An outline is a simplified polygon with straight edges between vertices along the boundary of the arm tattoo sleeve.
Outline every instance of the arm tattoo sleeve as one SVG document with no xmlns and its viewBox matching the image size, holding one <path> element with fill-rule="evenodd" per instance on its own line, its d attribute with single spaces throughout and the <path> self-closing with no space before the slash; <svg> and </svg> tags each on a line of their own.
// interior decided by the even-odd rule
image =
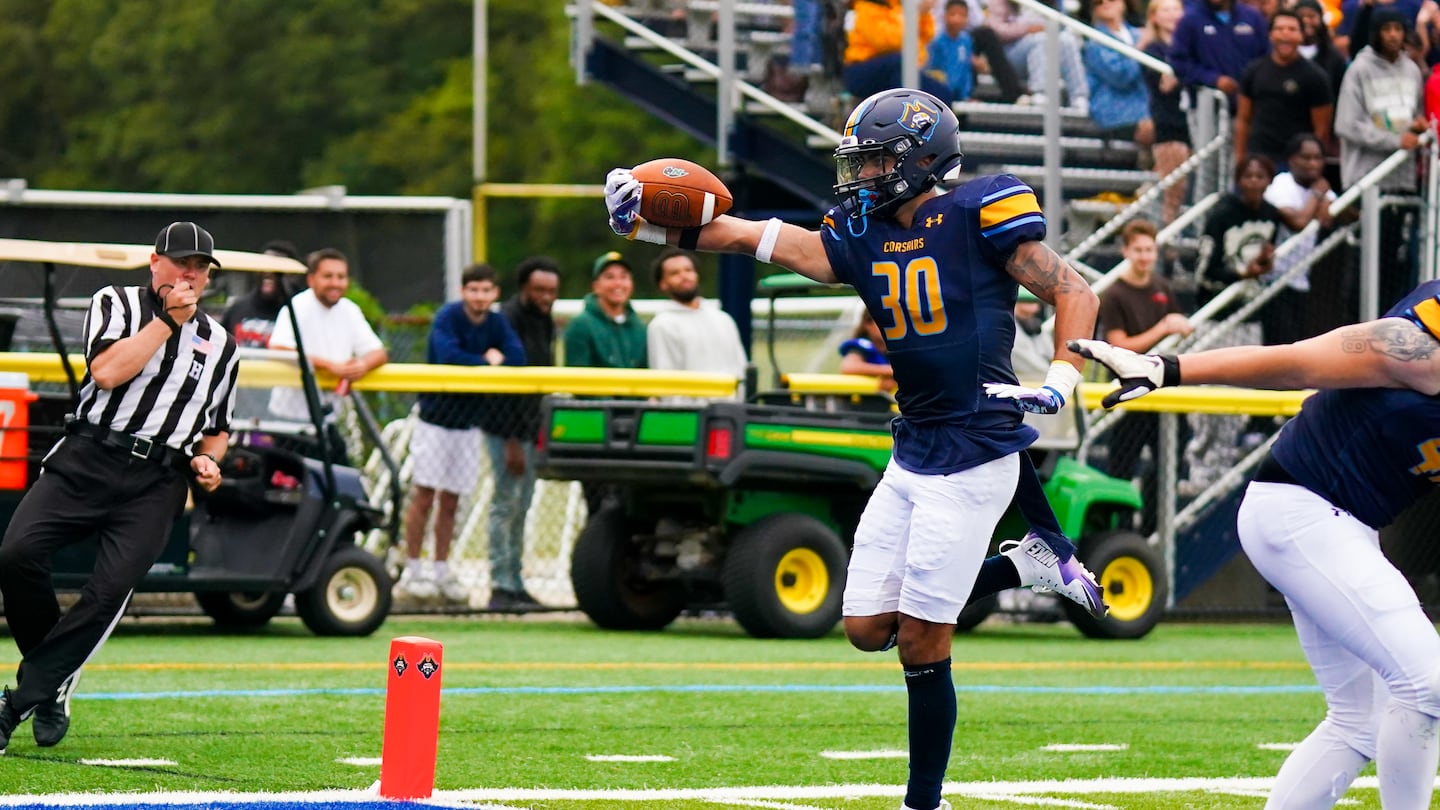
<svg viewBox="0 0 1440 810">
<path fill-rule="evenodd" d="M 1018 246 L 1007 263 L 1006 270 L 1015 280 L 1044 300 L 1053 301 L 1056 294 L 1072 291 L 1085 283 L 1065 261 L 1042 241 L 1028 241 Z"/>
<path fill-rule="evenodd" d="M 1373 351 L 1403 362 L 1416 361 L 1429 361 L 1440 347 L 1440 341 L 1408 322 L 1397 318 L 1385 318 L 1376 322 L 1359 326 L 1341 333 L 1341 348 L 1345 353 L 1361 353 Z"/>
</svg>

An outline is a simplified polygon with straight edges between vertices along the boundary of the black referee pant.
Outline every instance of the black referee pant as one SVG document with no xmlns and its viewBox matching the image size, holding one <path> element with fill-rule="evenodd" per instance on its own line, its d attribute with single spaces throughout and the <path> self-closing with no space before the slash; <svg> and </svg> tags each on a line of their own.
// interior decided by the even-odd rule
<svg viewBox="0 0 1440 810">
<path fill-rule="evenodd" d="M 184 505 L 187 484 L 182 472 L 81 437 L 66 436 L 47 458 L 41 475 L 19 505 L 0 544 L 0 591 L 4 598 L 6 619 L 23 658 L 18 670 L 12 705 L 23 714 L 47 701 L 59 700 L 61 687 L 74 676 L 108 636 L 122 614 L 134 588 L 164 550 L 174 519 Z M 51 580 L 52 558 L 58 549 L 81 541 L 95 533 L 98 537 L 96 564 L 80 598 L 62 618 Z"/>
</svg>

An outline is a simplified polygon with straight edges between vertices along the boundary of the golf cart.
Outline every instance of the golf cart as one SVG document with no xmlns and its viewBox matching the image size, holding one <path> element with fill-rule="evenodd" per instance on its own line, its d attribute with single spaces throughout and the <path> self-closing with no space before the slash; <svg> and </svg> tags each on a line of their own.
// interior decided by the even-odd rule
<svg viewBox="0 0 1440 810">
<path fill-rule="evenodd" d="M 369 635 L 385 620 L 391 606 L 391 582 L 381 558 L 359 546 L 359 539 L 375 528 L 393 533 L 398 514 L 399 489 L 392 489 L 389 505 L 370 500 L 357 470 L 335 460 L 343 457 L 301 346 L 299 366 L 276 359 L 242 359 L 238 394 L 259 387 L 302 385 L 310 416 L 308 423 L 288 424 L 245 419 L 239 412 L 232 423 L 231 446 L 222 462 L 223 483 L 211 494 L 192 487 L 192 502 L 173 525 L 166 549 L 138 586 L 138 592 L 192 592 L 204 612 L 225 627 L 258 627 L 270 621 L 292 593 L 296 611 L 306 626 L 317 635 Z M 41 458 L 64 433 L 65 416 L 74 410 L 83 355 L 69 355 L 69 347 L 78 346 L 77 335 L 64 336 L 59 321 L 58 266 L 132 272 L 126 279 L 107 278 L 86 290 L 86 297 L 101 282 L 147 284 L 150 260 L 151 246 L 67 243 L 0 238 L 0 262 L 8 279 L 23 265 L 39 265 L 43 287 L 41 313 L 52 352 L 0 352 L 0 371 L 25 374 L 30 383 L 63 383 L 64 390 L 29 394 L 25 453 L 0 459 L 22 473 L 0 492 L 0 520 L 7 524 L 26 489 L 39 475 Z M 60 589 L 82 588 L 94 567 L 96 548 L 92 539 L 63 549 L 54 559 L 54 583 Z M 304 273 L 304 265 L 284 257 L 224 250 L 214 252 L 225 272 Z"/>
<path fill-rule="evenodd" d="M 859 516 L 890 458 L 893 402 L 872 379 L 837 375 L 779 375 L 780 388 L 756 393 L 749 400 L 680 405 L 629 400 L 545 399 L 538 467 L 540 477 L 613 486 L 616 495 L 590 517 L 576 542 L 570 575 L 579 606 L 598 626 L 615 629 L 653 630 L 665 627 L 685 610 L 727 607 L 746 631 L 757 637 L 809 638 L 827 634 L 839 620 L 847 560 Z M 1046 492 L 1066 535 L 1077 539 L 1081 558 L 1098 576 L 1112 608 L 1109 616 L 1098 620 L 1078 605 L 1062 599 L 1065 616 L 1088 637 L 1139 638 L 1156 624 L 1164 607 L 1166 580 L 1160 559 L 1141 536 L 1127 528 L 1142 502 L 1132 482 L 1110 478 L 1055 448 L 1034 453 Z M 760 292 L 771 300 L 766 346 L 775 369 L 775 298 L 826 289 L 790 273 L 761 280 Z M 970 629 L 997 608 L 992 597 L 966 609 L 957 626 Z M 1021 537 L 1026 526 L 1014 508 L 1000 522 L 995 540 Z"/>
</svg>

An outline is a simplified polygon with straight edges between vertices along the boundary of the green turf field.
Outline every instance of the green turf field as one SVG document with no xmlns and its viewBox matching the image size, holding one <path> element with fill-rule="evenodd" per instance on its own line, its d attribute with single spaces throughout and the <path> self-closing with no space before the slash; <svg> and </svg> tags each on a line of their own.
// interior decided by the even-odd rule
<svg viewBox="0 0 1440 810">
<path fill-rule="evenodd" d="M 378 779 L 389 641 L 397 635 L 421 635 L 444 642 L 442 715 L 436 787 L 451 799 L 486 807 L 586 810 L 605 807 L 712 808 L 722 806 L 888 810 L 898 807 L 905 774 L 905 695 L 893 654 L 855 653 L 838 634 L 816 641 L 763 641 L 747 638 L 730 621 L 683 620 L 660 634 L 600 632 L 582 621 L 480 619 L 392 620 L 370 639 L 316 639 L 292 619 L 280 619 L 260 633 L 227 636 L 196 620 L 127 619 L 84 673 L 69 737 L 55 749 L 38 749 L 23 725 L 0 765 L 2 793 L 201 791 L 285 791 L 365 788 Z M 960 718 L 949 774 L 955 808 L 1257 808 L 1285 753 L 1277 748 L 1300 740 L 1322 716 L 1323 704 L 1289 626 L 1163 624 L 1141 642 L 1087 641 L 1068 625 L 991 624 L 957 639 L 955 662 Z M 1379 807 L 1372 779 L 1350 790 L 1355 807 Z M 0 662 L 18 660 L 8 638 L 0 640 Z M 96 765 L 81 760 L 142 760 L 140 764 Z"/>
</svg>

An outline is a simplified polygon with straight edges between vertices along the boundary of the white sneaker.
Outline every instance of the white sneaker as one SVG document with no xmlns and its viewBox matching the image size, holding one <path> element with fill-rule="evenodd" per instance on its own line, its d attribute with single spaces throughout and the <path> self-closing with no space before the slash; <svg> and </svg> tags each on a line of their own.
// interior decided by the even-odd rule
<svg viewBox="0 0 1440 810">
<path fill-rule="evenodd" d="M 394 588 L 394 594 L 399 597 L 415 600 L 427 600 L 436 598 L 441 593 L 434 579 L 421 572 L 412 573 L 411 569 L 406 569 L 402 573 Z"/>
<path fill-rule="evenodd" d="M 471 589 L 452 573 L 448 573 L 438 584 L 438 590 L 446 602 L 457 604 L 468 604 L 471 596 Z"/>
<path fill-rule="evenodd" d="M 1074 556 L 1063 562 L 1044 540 L 1033 533 L 1027 533 L 1023 539 L 1005 541 L 1000 544 L 1000 552 L 1015 564 L 1022 586 L 1029 586 L 1038 591 L 1045 590 L 1053 591 L 1070 599 L 1085 608 L 1096 618 L 1103 618 L 1108 612 L 1108 607 L 1092 573 Z"/>
</svg>

